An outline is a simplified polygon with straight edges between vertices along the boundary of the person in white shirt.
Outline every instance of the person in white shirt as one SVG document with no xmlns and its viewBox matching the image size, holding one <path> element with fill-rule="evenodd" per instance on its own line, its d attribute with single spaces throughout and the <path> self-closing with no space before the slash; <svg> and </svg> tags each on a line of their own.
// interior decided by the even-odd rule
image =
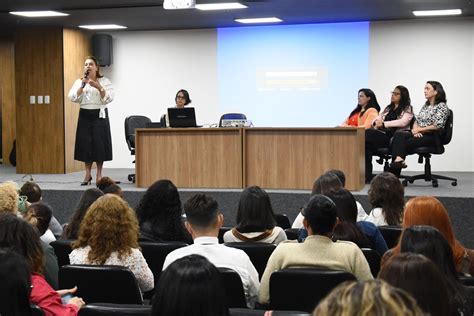
<svg viewBox="0 0 474 316">
<path fill-rule="evenodd" d="M 114 100 L 114 90 L 110 80 L 102 76 L 100 72 L 100 66 L 97 59 L 92 56 L 88 56 L 85 61 L 84 68 L 84 76 L 76 80 L 73 85 L 68 94 L 69 99 L 73 102 L 80 103 L 80 109 L 76 134 L 74 159 L 85 163 L 85 177 L 81 185 L 86 185 L 90 184 L 92 179 L 91 172 L 93 162 L 96 162 L 97 168 L 96 181 L 100 180 L 102 173 L 103 162 L 112 160 L 112 147 L 109 118 L 108 114 L 107 105 Z"/>
<path fill-rule="evenodd" d="M 218 236 L 219 230 L 224 221 L 223 215 L 218 210 L 218 204 L 213 198 L 204 194 L 196 194 L 189 199 L 184 205 L 186 216 L 185 226 L 193 238 L 195 244 L 175 250 L 167 255 L 163 267 L 163 271 L 173 262 L 178 259 L 193 254 L 198 254 L 204 256 L 217 267 L 222 267 L 231 269 L 237 272 L 241 278 L 245 293 L 248 307 L 252 309 L 257 298 L 259 287 L 259 278 L 258 273 L 246 253 L 241 250 L 229 247 L 218 243 Z"/>
</svg>

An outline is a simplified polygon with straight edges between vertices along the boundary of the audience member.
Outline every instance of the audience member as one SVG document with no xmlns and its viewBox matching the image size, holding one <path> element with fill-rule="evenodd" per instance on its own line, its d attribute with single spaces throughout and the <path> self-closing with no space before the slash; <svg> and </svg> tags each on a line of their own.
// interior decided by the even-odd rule
<svg viewBox="0 0 474 316">
<path fill-rule="evenodd" d="M 204 257 L 200 255 L 189 255 L 176 260 L 167 267 L 160 276 L 160 281 L 158 284 L 153 301 L 152 314 L 154 316 L 170 315 L 183 316 L 224 316 L 230 314 L 226 305 L 226 298 L 222 289 L 220 273 L 216 267 Z"/>
<path fill-rule="evenodd" d="M 136 210 L 140 226 L 140 236 L 142 240 L 155 241 L 182 241 L 188 243 L 192 243 L 192 239 L 185 228 L 182 219 L 182 207 L 180 197 L 176 186 L 169 180 L 159 180 L 151 185 L 144 194 Z"/>
<path fill-rule="evenodd" d="M 277 226 L 274 213 L 271 205 L 270 198 L 264 190 L 257 186 L 253 186 L 247 188 L 242 192 L 238 206 L 236 219 L 237 225 L 230 231 L 224 233 L 224 242 L 261 242 L 277 244 L 288 239 L 283 229 Z"/>
<path fill-rule="evenodd" d="M 379 316 L 383 315 L 392 316 L 426 316 L 412 297 L 406 292 L 390 285 L 380 280 L 357 281 L 351 281 L 345 282 L 336 287 L 326 298 L 321 301 L 313 313 L 313 316 L 341 315 L 348 316 Z"/>
<path fill-rule="evenodd" d="M 406 253 L 400 253 L 389 259 L 382 267 L 379 273 L 378 278 L 383 280 L 394 286 L 406 291 L 414 297 L 418 304 L 424 311 L 432 316 L 442 316 L 451 315 L 452 310 L 450 304 L 452 301 L 447 288 L 447 282 L 445 277 L 432 261 L 420 254 Z"/>
<path fill-rule="evenodd" d="M 0 315 L 11 316 L 27 316 L 31 315 L 29 298 L 31 287 L 31 272 L 25 259 L 19 254 L 5 248 L 0 248 Z"/>
<path fill-rule="evenodd" d="M 91 205 L 84 218 L 80 226 L 78 239 L 72 245 L 74 249 L 69 255 L 71 264 L 116 265 L 128 267 L 134 274 L 142 291 L 145 292 L 154 288 L 154 279 L 151 271 L 139 248 L 138 241 L 138 223 L 134 212 L 124 200 L 115 195 L 108 194 L 101 197 Z"/>
<path fill-rule="evenodd" d="M 16 183 L 11 181 L 7 181 L 0 184 L 0 213 L 6 212 L 16 214 L 18 213 L 19 203 L 19 198 L 18 189 Z"/>
<path fill-rule="evenodd" d="M 373 223 L 378 226 L 391 225 L 400 225 L 403 217 L 404 201 L 404 188 L 398 178 L 391 173 L 384 172 L 379 174 L 372 179 L 368 193 L 368 199 L 373 208 L 365 220 Z"/>
<path fill-rule="evenodd" d="M 336 207 L 333 201 L 324 195 L 317 194 L 312 197 L 303 211 L 304 219 L 303 223 L 309 235 L 303 243 L 285 242 L 280 244 L 271 255 L 261 281 L 261 285 L 259 295 L 259 302 L 264 304 L 269 302 L 269 286 L 271 274 L 275 271 L 291 267 L 312 266 L 345 271 L 353 274 L 357 279 L 362 280 L 373 279 L 368 263 L 360 249 L 354 243 L 346 241 L 341 241 L 333 242 L 331 238 L 337 220 Z"/>
<path fill-rule="evenodd" d="M 123 198 L 123 193 L 122 189 L 114 180 L 109 177 L 102 177 L 96 184 L 97 188 L 100 190 L 105 194 L 114 194 L 122 198 Z"/>
<path fill-rule="evenodd" d="M 31 285 L 30 302 L 37 305 L 42 309 L 46 316 L 67 315 L 77 315 L 80 308 L 86 303 L 79 297 L 74 297 L 69 300 L 68 304 L 62 304 L 60 295 L 67 294 L 73 294 L 78 288 L 56 291 L 47 283 L 42 274 L 43 266 L 43 252 L 40 244 L 39 233 L 33 226 L 22 219 L 12 214 L 5 214 L 0 214 L 0 248 L 3 247 L 9 248 L 23 256 L 26 260 L 29 266 L 31 273 Z"/>
<path fill-rule="evenodd" d="M 100 197 L 105 194 L 100 190 L 95 188 L 90 188 L 85 191 L 82 195 L 70 219 L 68 224 L 66 224 L 63 233 L 62 238 L 74 240 L 78 238 L 78 234 L 80 225 L 87 211 L 92 204 Z"/>
<path fill-rule="evenodd" d="M 196 194 L 185 203 L 184 208 L 186 215 L 186 220 L 185 225 L 194 240 L 194 244 L 189 246 L 177 249 L 170 253 L 166 258 L 163 267 L 163 271 L 172 263 L 178 259 L 191 254 L 198 254 L 204 256 L 217 267 L 222 267 L 231 269 L 237 272 L 240 276 L 243 284 L 248 306 L 253 307 L 257 296 L 259 284 L 259 278 L 258 273 L 246 253 L 241 250 L 223 245 L 218 243 L 218 236 L 219 230 L 224 221 L 223 215 L 218 211 L 218 203 L 211 197 L 204 194 Z"/>
</svg>

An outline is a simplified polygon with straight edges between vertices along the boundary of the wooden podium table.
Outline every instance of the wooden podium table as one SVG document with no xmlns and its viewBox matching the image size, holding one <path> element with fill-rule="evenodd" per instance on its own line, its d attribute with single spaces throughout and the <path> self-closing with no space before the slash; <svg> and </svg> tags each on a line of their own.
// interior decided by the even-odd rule
<svg viewBox="0 0 474 316">
<path fill-rule="evenodd" d="M 341 169 L 346 175 L 346 187 L 350 190 L 360 190 L 364 185 L 364 146 L 365 132 L 362 128 L 183 128 L 161 128 L 156 129 L 136 129 L 136 182 L 138 187 L 147 187 L 159 179 L 170 179 L 180 188 L 239 188 L 255 185 L 268 189 L 299 189 L 310 190 L 315 179 L 328 169 Z"/>
</svg>

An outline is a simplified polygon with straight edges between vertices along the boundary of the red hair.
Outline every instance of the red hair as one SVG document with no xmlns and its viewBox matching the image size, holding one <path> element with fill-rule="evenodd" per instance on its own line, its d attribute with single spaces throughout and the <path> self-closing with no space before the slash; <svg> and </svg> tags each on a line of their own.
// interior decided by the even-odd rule
<svg viewBox="0 0 474 316">
<path fill-rule="evenodd" d="M 465 249 L 459 241 L 455 239 L 448 213 L 446 209 L 440 201 L 434 197 L 430 196 L 419 196 L 409 200 L 406 205 L 402 227 L 405 229 L 411 226 L 420 225 L 429 225 L 439 230 L 449 243 L 452 249 L 456 265 L 458 272 L 462 267 L 462 261 L 466 251 Z M 394 254 L 399 253 L 400 251 L 400 241 L 394 249 Z"/>
</svg>

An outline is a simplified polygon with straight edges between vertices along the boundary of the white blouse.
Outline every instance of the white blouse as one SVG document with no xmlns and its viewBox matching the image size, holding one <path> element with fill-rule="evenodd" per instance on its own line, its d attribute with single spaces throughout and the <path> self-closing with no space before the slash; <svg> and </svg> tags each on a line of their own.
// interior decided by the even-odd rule
<svg viewBox="0 0 474 316">
<path fill-rule="evenodd" d="M 382 208 L 374 208 L 365 219 L 365 221 L 371 222 L 377 226 L 383 226 L 388 225 L 382 211 Z"/>
<path fill-rule="evenodd" d="M 100 109 L 99 117 L 105 118 L 105 110 L 107 104 L 113 101 L 114 97 L 114 89 L 109 79 L 103 77 L 98 79 L 99 83 L 105 90 L 105 94 L 104 98 L 101 98 L 99 90 L 93 87 L 88 84 L 84 87 L 82 94 L 78 96 L 77 93 L 78 90 L 82 84 L 82 79 L 77 79 L 74 83 L 68 94 L 68 98 L 73 102 L 80 104 L 81 109 L 94 110 Z"/>
<path fill-rule="evenodd" d="M 115 265 L 124 266 L 130 269 L 134 274 L 142 291 L 145 292 L 154 288 L 154 277 L 147 263 L 140 250 L 136 248 L 131 248 L 131 254 L 123 260 L 118 257 L 118 252 L 113 252 L 103 265 Z M 74 249 L 69 255 L 70 263 L 73 264 L 94 264 L 88 261 L 88 254 L 91 249 L 90 246 L 85 246 L 87 247 Z"/>
</svg>

